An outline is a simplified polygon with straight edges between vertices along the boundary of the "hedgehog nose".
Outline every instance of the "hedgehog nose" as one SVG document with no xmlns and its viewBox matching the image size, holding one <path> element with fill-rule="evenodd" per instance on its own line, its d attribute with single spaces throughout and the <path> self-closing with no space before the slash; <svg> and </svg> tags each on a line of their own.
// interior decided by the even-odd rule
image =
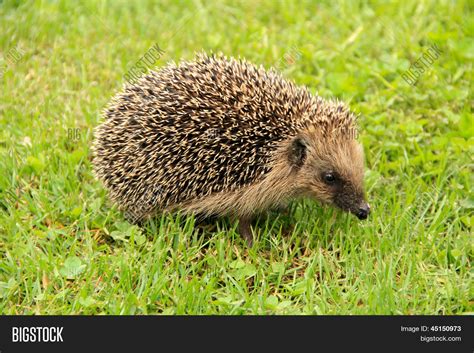
<svg viewBox="0 0 474 353">
<path fill-rule="evenodd" d="M 367 219 L 368 216 L 370 212 L 370 206 L 366 203 L 364 203 L 364 204 L 360 206 L 357 212 L 356 216 L 360 219 L 362 220 Z"/>
</svg>

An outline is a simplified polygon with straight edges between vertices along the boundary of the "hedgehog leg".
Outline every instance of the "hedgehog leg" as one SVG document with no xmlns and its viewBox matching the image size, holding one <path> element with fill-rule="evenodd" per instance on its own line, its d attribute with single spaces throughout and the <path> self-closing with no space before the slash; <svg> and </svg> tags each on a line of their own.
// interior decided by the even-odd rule
<svg viewBox="0 0 474 353">
<path fill-rule="evenodd" d="M 289 216 L 291 212 L 290 211 L 290 207 L 289 205 L 285 203 L 281 203 L 275 207 L 275 211 L 285 216 Z"/>
<path fill-rule="evenodd" d="M 252 221 L 251 217 L 240 217 L 238 220 L 239 224 L 238 229 L 239 233 L 247 242 L 249 246 L 252 246 L 254 238 L 253 235 L 251 227 L 251 221 Z"/>
</svg>

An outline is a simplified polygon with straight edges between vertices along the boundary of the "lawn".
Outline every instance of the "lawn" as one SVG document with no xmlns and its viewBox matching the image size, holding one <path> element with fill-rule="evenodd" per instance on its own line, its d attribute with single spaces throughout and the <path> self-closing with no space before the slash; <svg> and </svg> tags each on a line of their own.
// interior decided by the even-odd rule
<svg viewBox="0 0 474 353">
<path fill-rule="evenodd" d="M 363 1 L 286 2 L 270 1 L 213 2 L 189 1 L 138 2 L 0 1 L 0 173 L 0 313 L 7 314 L 457 314 L 474 313 L 473 256 L 473 100 L 474 19 L 472 3 L 465 1 L 406 1 L 386 5 Z M 100 112 L 125 81 L 127 73 L 156 44 L 164 52 L 152 66 L 192 58 L 197 51 L 221 52 L 280 70 L 284 76 L 326 98 L 345 100 L 360 117 L 360 139 L 366 152 L 366 189 L 373 212 L 365 223 L 355 217 L 308 200 L 293 203 L 288 215 L 272 213 L 257 223 L 258 239 L 250 249 L 236 232 L 236 225 L 225 219 L 196 228 L 194 217 L 158 216 L 140 228 L 127 222 L 122 214 L 108 201 L 106 191 L 92 175 L 91 148 L 94 127 L 101 121 Z M 417 67 L 432 47 L 440 51 Z"/>
</svg>

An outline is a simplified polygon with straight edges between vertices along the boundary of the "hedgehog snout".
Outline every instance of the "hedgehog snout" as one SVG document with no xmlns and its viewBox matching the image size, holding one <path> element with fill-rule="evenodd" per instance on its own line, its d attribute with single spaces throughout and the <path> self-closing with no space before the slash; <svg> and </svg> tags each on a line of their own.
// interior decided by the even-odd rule
<svg viewBox="0 0 474 353">
<path fill-rule="evenodd" d="M 364 201 L 359 207 L 356 213 L 356 215 L 360 220 L 364 220 L 368 218 L 368 216 L 370 213 L 370 207 L 368 203 Z"/>
</svg>

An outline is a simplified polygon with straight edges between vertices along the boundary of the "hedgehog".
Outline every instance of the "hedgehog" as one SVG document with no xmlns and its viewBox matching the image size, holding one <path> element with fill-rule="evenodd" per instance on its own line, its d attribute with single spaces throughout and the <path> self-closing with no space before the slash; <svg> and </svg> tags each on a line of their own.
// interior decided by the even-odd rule
<svg viewBox="0 0 474 353">
<path fill-rule="evenodd" d="M 133 83 L 125 84 L 123 90 L 114 97 L 103 112 L 103 122 L 96 128 L 93 149 L 94 174 L 105 186 L 111 199 L 128 218 L 137 223 L 166 212 L 217 217 L 226 216 L 238 221 L 238 232 L 251 245 L 253 241 L 252 222 L 260 212 L 286 207 L 290 201 L 308 196 L 324 204 L 330 204 L 364 219 L 368 217 L 370 209 L 365 197 L 363 178 L 364 172 L 364 156 L 362 146 L 357 140 L 357 117 L 341 101 L 324 99 L 287 79 L 275 70 L 254 65 L 243 59 L 228 58 L 222 55 L 200 53 L 193 60 L 174 63 L 149 72 Z"/>
</svg>

